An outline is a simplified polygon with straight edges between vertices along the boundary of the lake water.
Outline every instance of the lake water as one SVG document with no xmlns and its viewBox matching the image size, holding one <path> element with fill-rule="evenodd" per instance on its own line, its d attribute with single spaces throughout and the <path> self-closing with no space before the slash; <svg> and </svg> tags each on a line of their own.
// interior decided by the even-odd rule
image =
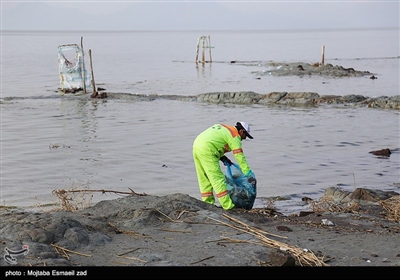
<svg viewBox="0 0 400 280">
<path fill-rule="evenodd" d="M 215 123 L 233 124 L 243 120 L 250 124 L 254 140 L 244 141 L 243 146 L 248 161 L 258 180 L 257 189 L 258 197 L 284 196 L 291 200 L 281 208 L 295 209 L 303 197 L 319 198 L 327 187 L 337 185 L 350 191 L 358 187 L 375 189 L 400 191 L 400 112 L 396 110 L 326 106 L 305 108 L 283 106 L 235 105 L 227 106 L 171 100 L 137 101 L 127 99 L 90 99 L 91 87 L 87 96 L 59 93 L 60 81 L 58 71 L 57 46 L 67 44 L 80 44 L 82 36 L 85 51 L 91 50 L 96 87 L 101 87 L 110 92 L 168 95 L 195 95 L 208 92 L 253 91 L 262 94 L 278 91 L 292 92 L 309 91 L 324 95 L 340 95 L 357 94 L 369 97 L 399 95 L 399 29 L 375 30 L 266 31 L 148 32 L 2 32 L 1 143 L 1 205 L 28 207 L 57 201 L 51 191 L 59 189 L 85 189 L 145 193 L 153 195 L 184 193 L 200 199 L 192 155 L 192 143 L 197 134 Z M 379 79 L 371 80 L 368 76 L 355 78 L 303 77 L 284 77 L 262 76 L 260 80 L 253 72 L 262 70 L 266 62 L 299 62 L 312 63 L 321 61 L 322 46 L 325 46 L 325 62 L 374 74 Z M 210 36 L 213 63 L 195 64 L 197 40 L 202 35 Z M 368 152 L 388 148 L 394 151 L 389 158 L 379 158 Z M 95 194 L 92 202 L 119 197 L 116 193 Z M 231 61 L 250 62 L 251 66 L 230 63 Z"/>
</svg>

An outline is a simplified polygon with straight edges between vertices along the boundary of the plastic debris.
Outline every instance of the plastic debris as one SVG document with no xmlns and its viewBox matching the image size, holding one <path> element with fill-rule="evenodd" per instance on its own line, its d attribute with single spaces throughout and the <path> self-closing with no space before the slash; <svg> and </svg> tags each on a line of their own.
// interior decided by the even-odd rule
<svg viewBox="0 0 400 280">
<path fill-rule="evenodd" d="M 60 88 L 64 93 L 69 92 L 73 92 L 80 91 L 87 87 L 90 87 L 90 78 L 88 73 L 85 68 L 84 61 L 84 54 L 83 49 L 76 44 L 70 44 L 66 45 L 62 45 L 58 46 L 58 60 L 59 66 L 60 84 Z"/>
<path fill-rule="evenodd" d="M 322 219 L 322 225 L 332 226 L 336 225 L 331 221 L 330 221 L 327 219 Z"/>
</svg>

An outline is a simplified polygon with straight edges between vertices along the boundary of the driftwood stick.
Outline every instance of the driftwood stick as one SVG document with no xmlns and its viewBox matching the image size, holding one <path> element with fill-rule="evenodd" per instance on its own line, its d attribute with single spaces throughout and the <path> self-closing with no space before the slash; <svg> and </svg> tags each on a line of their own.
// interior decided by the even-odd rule
<svg viewBox="0 0 400 280">
<path fill-rule="evenodd" d="M 91 50 L 90 48 L 88 52 L 89 54 L 90 61 L 91 77 L 92 77 L 91 81 L 93 90 L 93 94 L 96 94 L 97 93 L 95 83 L 93 70 L 92 61 Z"/>
<path fill-rule="evenodd" d="M 226 223 L 215 219 L 210 217 L 210 219 L 214 220 L 220 223 L 229 227 L 234 228 L 238 230 L 243 231 L 247 233 L 252 232 L 253 235 L 265 234 L 281 238 L 288 238 L 284 236 L 277 235 L 270 233 L 257 229 L 250 228 L 249 226 L 240 221 L 229 216 L 225 214 L 223 214 L 223 216 L 235 222 L 240 224 L 246 228 L 241 228 L 237 226 Z M 253 232 L 257 232 L 256 234 Z"/>
<path fill-rule="evenodd" d="M 208 40 L 209 45 L 209 49 L 210 63 L 212 62 L 211 47 L 210 35 L 208 35 L 209 42 Z"/>
<path fill-rule="evenodd" d="M 83 256 L 90 257 L 92 256 L 88 254 L 86 254 L 81 253 L 74 251 L 70 250 L 60 246 L 53 244 L 51 244 L 51 246 L 57 249 L 59 249 L 65 252 L 67 252 Z"/>
<path fill-rule="evenodd" d="M 205 258 L 198 261 L 196 261 L 189 264 L 196 264 L 205 260 L 207 260 L 213 258 L 214 258 L 214 256 L 210 256 L 210 257 Z"/>
<path fill-rule="evenodd" d="M 116 255 L 118 258 L 122 258 L 131 260 L 135 260 L 140 262 L 147 263 L 147 261 L 137 258 L 133 257 L 129 257 Z"/>
<path fill-rule="evenodd" d="M 235 219 L 225 214 L 222 215 L 240 224 L 246 228 L 243 228 L 231 225 L 215 219 L 214 220 L 219 222 L 224 225 L 246 232 L 257 237 L 262 243 L 262 244 L 270 247 L 279 249 L 285 251 L 287 251 L 294 256 L 298 260 L 301 265 L 315 266 L 326 266 L 326 264 L 317 257 L 315 255 L 311 250 L 302 249 L 288 244 L 270 239 L 264 236 L 264 231 L 251 227 L 242 222 Z M 259 244 L 253 241 L 249 241 L 226 238 L 226 240 L 237 242 L 246 242 L 250 243 Z"/>
<path fill-rule="evenodd" d="M 83 83 L 83 88 L 85 95 L 86 93 L 86 83 L 85 70 L 84 55 L 83 42 L 83 38 L 81 35 L 81 43 L 82 59 L 82 72 L 81 72 Z"/>
<path fill-rule="evenodd" d="M 125 255 L 129 253 L 131 253 L 140 249 L 144 249 L 142 248 L 138 247 L 140 248 L 136 248 L 120 254 L 117 254 L 118 257 L 121 256 Z"/>
<path fill-rule="evenodd" d="M 139 194 L 135 192 L 132 189 L 128 188 L 132 191 L 130 192 L 126 192 L 110 190 L 94 190 L 82 189 L 70 190 L 66 190 L 62 189 L 55 191 L 56 193 L 61 194 L 69 192 L 71 193 L 86 192 L 95 192 L 108 193 L 125 194 L 143 196 L 148 196 L 145 193 Z"/>
<path fill-rule="evenodd" d="M 160 229 L 158 230 L 169 232 L 173 232 L 188 233 L 193 233 L 193 231 L 189 230 L 178 230 L 164 229 Z"/>
</svg>

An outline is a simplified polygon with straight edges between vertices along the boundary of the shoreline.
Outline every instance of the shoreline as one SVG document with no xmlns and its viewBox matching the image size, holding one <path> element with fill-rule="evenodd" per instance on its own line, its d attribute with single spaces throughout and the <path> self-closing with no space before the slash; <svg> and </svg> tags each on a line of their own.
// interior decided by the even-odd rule
<svg viewBox="0 0 400 280">
<path fill-rule="evenodd" d="M 398 243 L 400 235 L 400 226 L 398 220 L 389 220 L 382 212 L 382 205 L 375 203 L 362 205 L 356 210 L 342 208 L 339 212 L 319 211 L 303 211 L 296 215 L 286 216 L 270 208 L 262 208 L 226 210 L 203 202 L 187 195 L 177 193 L 172 195 L 160 196 L 137 194 L 109 201 L 102 201 L 90 207 L 72 212 L 63 210 L 48 212 L 26 212 L 20 209 L 0 209 L 2 224 L 0 228 L 0 251 L 4 253 L 6 249 L 18 250 L 25 245 L 30 249 L 27 255 L 16 255 L 16 264 L 7 263 L 4 258 L 0 260 L 0 266 L 11 268 L 15 265 L 25 267 L 61 266 L 82 267 L 104 266 L 121 267 L 153 266 L 170 267 L 207 267 L 240 266 L 263 267 L 290 266 L 400 266 L 400 247 Z"/>
<path fill-rule="evenodd" d="M 89 95 L 89 93 L 85 94 L 81 93 L 75 94 L 70 93 L 57 95 L 45 96 L 19 97 L 4 97 L 0 100 L 0 104 L 6 104 L 11 101 L 15 100 L 32 99 L 45 99 L 64 98 L 69 99 L 73 98 L 82 99 L 125 99 L 135 101 L 145 101 L 164 100 L 208 103 L 221 105 L 228 104 L 252 105 L 271 106 L 290 106 L 294 107 L 309 106 L 335 106 L 339 108 L 346 107 L 352 107 L 381 109 L 400 110 L 400 95 L 390 96 L 368 97 L 360 95 L 351 94 L 347 95 L 320 95 L 315 92 L 271 92 L 266 94 L 262 94 L 251 91 L 233 92 L 213 92 L 200 94 L 191 96 L 177 95 L 139 94 L 119 92 L 109 92 L 105 91 L 103 92 Z"/>
</svg>

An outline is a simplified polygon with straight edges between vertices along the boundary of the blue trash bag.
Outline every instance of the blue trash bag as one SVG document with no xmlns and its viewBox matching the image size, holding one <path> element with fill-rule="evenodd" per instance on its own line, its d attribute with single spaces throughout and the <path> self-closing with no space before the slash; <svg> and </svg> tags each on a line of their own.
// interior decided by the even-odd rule
<svg viewBox="0 0 400 280">
<path fill-rule="evenodd" d="M 248 182 L 248 177 L 243 174 L 241 170 L 239 165 L 233 162 L 232 165 L 227 165 L 227 169 L 225 175 L 226 180 L 229 194 L 231 198 L 233 203 L 235 204 L 235 208 L 243 208 L 247 210 L 251 210 L 254 204 L 256 196 L 256 184 L 252 184 Z M 251 176 L 255 178 L 255 174 L 253 172 Z"/>
</svg>

